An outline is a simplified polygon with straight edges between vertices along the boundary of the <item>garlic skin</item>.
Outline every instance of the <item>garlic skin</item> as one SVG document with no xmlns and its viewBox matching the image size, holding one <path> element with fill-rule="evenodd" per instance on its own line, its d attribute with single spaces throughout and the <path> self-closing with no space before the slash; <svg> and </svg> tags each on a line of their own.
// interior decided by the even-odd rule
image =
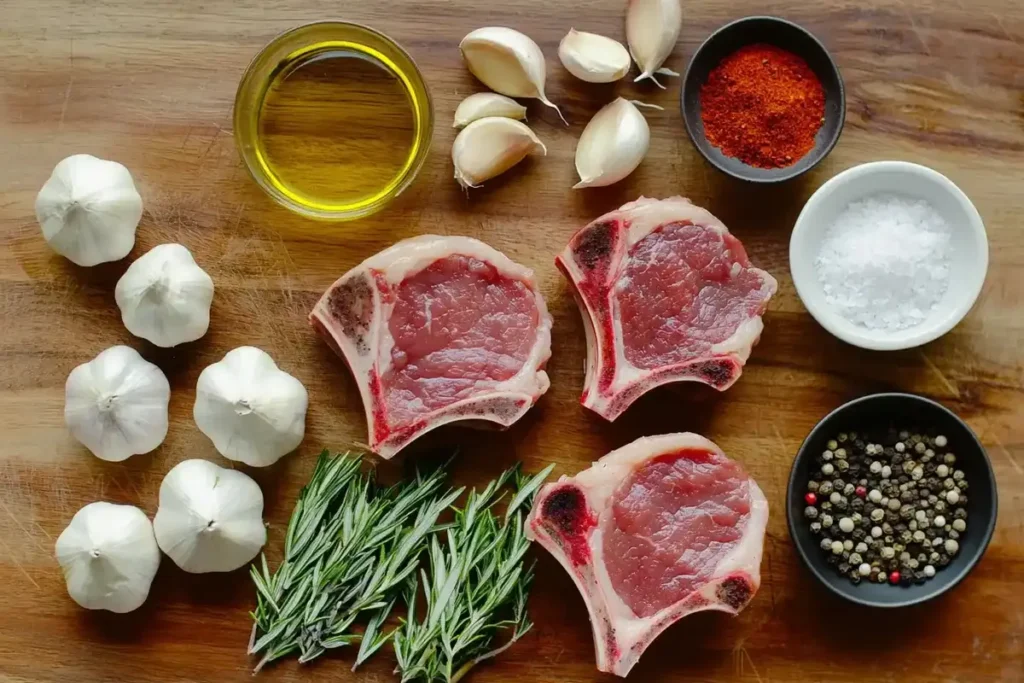
<svg viewBox="0 0 1024 683">
<path fill-rule="evenodd" d="M 452 158 L 454 165 L 454 177 L 464 188 L 475 188 L 485 181 L 503 173 L 521 161 L 532 152 L 538 151 L 546 156 L 546 148 L 529 127 L 518 121 L 501 117 L 487 117 L 471 123 L 458 134 L 452 147 Z"/>
<path fill-rule="evenodd" d="M 527 108 L 512 99 L 502 95 L 489 93 L 477 93 L 466 98 L 458 105 L 454 115 L 453 128 L 463 128 L 473 121 L 488 117 L 503 117 L 518 120 L 525 120 L 527 112 Z"/>
<path fill-rule="evenodd" d="M 538 99 L 546 105 L 555 109 L 562 118 L 559 108 L 547 99 L 545 92 L 546 66 L 543 53 L 537 43 L 521 32 L 505 27 L 484 27 L 471 32 L 464 37 L 459 46 L 463 57 L 471 73 L 493 91 L 510 97 Z"/>
<path fill-rule="evenodd" d="M 594 83 L 607 83 L 617 81 L 627 74 L 631 64 L 629 51 L 618 41 L 596 34 L 571 30 L 560 42 L 558 54 L 561 62 L 570 73 L 584 81 Z"/>
<path fill-rule="evenodd" d="M 160 553 L 153 531 L 153 526 L 143 511 L 136 507 L 95 501 L 78 511 L 56 541 L 55 552 L 66 582 L 68 593 L 76 603 L 87 609 L 95 610 L 102 609 L 117 613 L 131 612 L 141 606 L 147 598 L 160 562 Z"/>
<path fill-rule="evenodd" d="M 294 377 L 278 368 L 270 356 L 258 348 L 247 346 L 233 349 L 220 361 L 205 368 L 199 376 L 193 413 L 196 424 L 203 433 L 212 440 L 218 452 L 225 457 L 255 467 L 268 466 L 298 447 L 304 437 L 308 395 L 304 386 Z"/>
<path fill-rule="evenodd" d="M 653 75 L 657 73 L 675 76 L 680 74 L 660 67 L 673 50 L 680 32 L 682 21 L 682 14 L 680 0 L 629 0 L 626 19 L 626 34 L 630 53 L 642 72 L 633 82 L 649 78 L 659 87 L 664 88 Z"/>
<path fill-rule="evenodd" d="M 35 212 L 44 237 L 53 250 L 80 266 L 91 266 L 124 258 L 134 246 L 137 227 L 142 215 L 142 201 L 128 169 L 119 163 L 105 160 L 86 154 L 78 154 L 66 158 L 58 163 L 38 194 L 35 203 Z"/>
<path fill-rule="evenodd" d="M 204 460 L 193 459 L 181 462 L 169 471 L 160 486 L 159 505 L 153 524 L 157 544 L 182 570 L 192 573 L 226 572 L 235 570 L 253 559 L 266 542 L 266 529 L 262 517 L 264 501 L 262 493 L 256 482 L 242 472 L 224 468 Z"/>
<path fill-rule="evenodd" d="M 164 244 L 155 247 L 132 263 L 116 285 L 115 296 L 125 327 L 134 335 L 145 339 L 158 346 L 166 348 L 199 339 L 208 331 L 210 317 L 210 309 L 214 292 L 213 281 L 207 273 L 197 265 L 188 249 L 179 244 Z"/>
<path fill-rule="evenodd" d="M 147 453 L 158 447 L 167 435 L 170 384 L 161 370 L 141 357 L 138 352 L 128 346 L 115 346 L 102 352 L 94 359 L 77 367 L 69 374 L 65 388 L 65 421 L 72 435 L 98 457 L 104 460 L 118 462 L 137 454 Z"/>
<path fill-rule="evenodd" d="M 620 97 L 597 112 L 583 131 L 575 152 L 575 165 L 581 181 L 574 185 L 574 189 L 606 186 L 622 180 L 636 169 L 648 151 L 650 140 L 650 130 L 646 119 L 632 102 Z"/>
</svg>

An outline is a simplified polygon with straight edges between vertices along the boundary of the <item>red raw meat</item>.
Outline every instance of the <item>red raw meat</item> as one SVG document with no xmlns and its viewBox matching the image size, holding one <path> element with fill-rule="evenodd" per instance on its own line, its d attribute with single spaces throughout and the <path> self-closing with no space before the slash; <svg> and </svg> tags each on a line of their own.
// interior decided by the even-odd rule
<svg viewBox="0 0 1024 683">
<path fill-rule="evenodd" d="M 778 286 L 774 278 L 763 270 L 752 267 L 742 245 L 714 215 L 680 197 L 663 200 L 641 198 L 599 218 L 575 234 L 564 251 L 556 259 L 556 263 L 573 285 L 586 328 L 588 353 L 582 404 L 612 421 L 645 392 L 660 385 L 677 381 L 699 381 L 724 391 L 736 381 L 763 328 L 761 316 Z"/>
<path fill-rule="evenodd" d="M 750 600 L 760 586 L 760 566 L 769 504 L 757 484 L 712 442 L 696 434 L 682 433 L 643 438 L 608 454 L 581 473 L 546 485 L 539 491 L 527 523 L 527 535 L 548 550 L 571 575 L 585 601 L 592 622 L 598 670 L 626 676 L 652 641 L 673 622 L 696 611 L 717 610 L 737 614 Z"/>
<path fill-rule="evenodd" d="M 550 386 L 544 366 L 550 356 L 551 318 L 530 270 L 476 239 L 426 235 L 402 241 L 375 255 L 344 275 L 328 289 L 310 314 L 311 324 L 348 364 L 358 384 L 366 410 L 370 449 L 387 459 L 424 432 L 455 420 L 484 420 L 508 427 L 523 415 Z"/>
</svg>

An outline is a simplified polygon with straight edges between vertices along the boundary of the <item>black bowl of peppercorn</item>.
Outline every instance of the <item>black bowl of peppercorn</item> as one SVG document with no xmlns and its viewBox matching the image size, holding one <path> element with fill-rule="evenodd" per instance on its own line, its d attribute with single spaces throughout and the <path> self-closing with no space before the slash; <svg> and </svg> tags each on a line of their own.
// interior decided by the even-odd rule
<svg viewBox="0 0 1024 683">
<path fill-rule="evenodd" d="M 816 425 L 799 449 L 792 468 L 787 493 L 787 524 L 799 555 L 812 574 L 830 591 L 857 604 L 879 607 L 901 607 L 920 603 L 947 592 L 963 580 L 983 556 L 994 532 L 997 513 L 997 493 L 994 473 L 984 448 L 970 427 L 950 410 L 931 400 L 911 394 L 881 393 L 852 400 L 833 411 Z"/>
<path fill-rule="evenodd" d="M 816 166 L 837 143 L 845 120 L 845 92 L 838 67 L 822 43 L 803 27 L 777 17 L 757 16 L 733 21 L 714 32 L 696 51 L 684 76 L 681 103 L 684 121 L 694 145 L 709 162 L 732 177 L 759 183 L 771 183 L 789 180 Z"/>
</svg>

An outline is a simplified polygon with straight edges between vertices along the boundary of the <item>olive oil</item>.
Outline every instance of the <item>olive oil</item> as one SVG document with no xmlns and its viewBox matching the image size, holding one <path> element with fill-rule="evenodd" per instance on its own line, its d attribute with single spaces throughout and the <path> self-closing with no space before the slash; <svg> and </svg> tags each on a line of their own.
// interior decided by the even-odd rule
<svg viewBox="0 0 1024 683">
<path fill-rule="evenodd" d="M 277 201 L 298 212 L 324 219 L 349 219 L 372 213 L 408 186 L 425 160 L 433 125 L 430 99 L 423 78 L 409 56 L 389 38 L 365 27 L 337 22 L 324 22 L 300 27 L 277 38 L 258 55 L 243 78 L 235 104 L 236 138 L 243 158 L 256 181 Z"/>
<path fill-rule="evenodd" d="M 397 180 L 410 157 L 415 140 L 415 121 L 410 97 L 399 76 L 373 55 L 354 49 L 329 47 L 282 65 L 279 75 L 271 82 L 259 114 L 259 142 L 270 170 L 285 190 L 305 203 L 325 205 L 354 205 L 370 200 Z"/>
</svg>

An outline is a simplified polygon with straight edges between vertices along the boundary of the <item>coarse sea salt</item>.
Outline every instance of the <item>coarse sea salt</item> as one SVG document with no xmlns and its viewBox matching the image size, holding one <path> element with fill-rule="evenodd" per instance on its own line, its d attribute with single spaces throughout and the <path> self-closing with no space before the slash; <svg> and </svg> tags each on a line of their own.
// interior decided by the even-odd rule
<svg viewBox="0 0 1024 683">
<path fill-rule="evenodd" d="M 878 194 L 849 204 L 829 227 L 817 254 L 815 266 L 827 303 L 848 321 L 871 330 L 896 331 L 919 325 L 939 305 L 948 288 L 950 272 L 951 228 L 933 206 L 925 201 L 891 194 Z"/>
</svg>

